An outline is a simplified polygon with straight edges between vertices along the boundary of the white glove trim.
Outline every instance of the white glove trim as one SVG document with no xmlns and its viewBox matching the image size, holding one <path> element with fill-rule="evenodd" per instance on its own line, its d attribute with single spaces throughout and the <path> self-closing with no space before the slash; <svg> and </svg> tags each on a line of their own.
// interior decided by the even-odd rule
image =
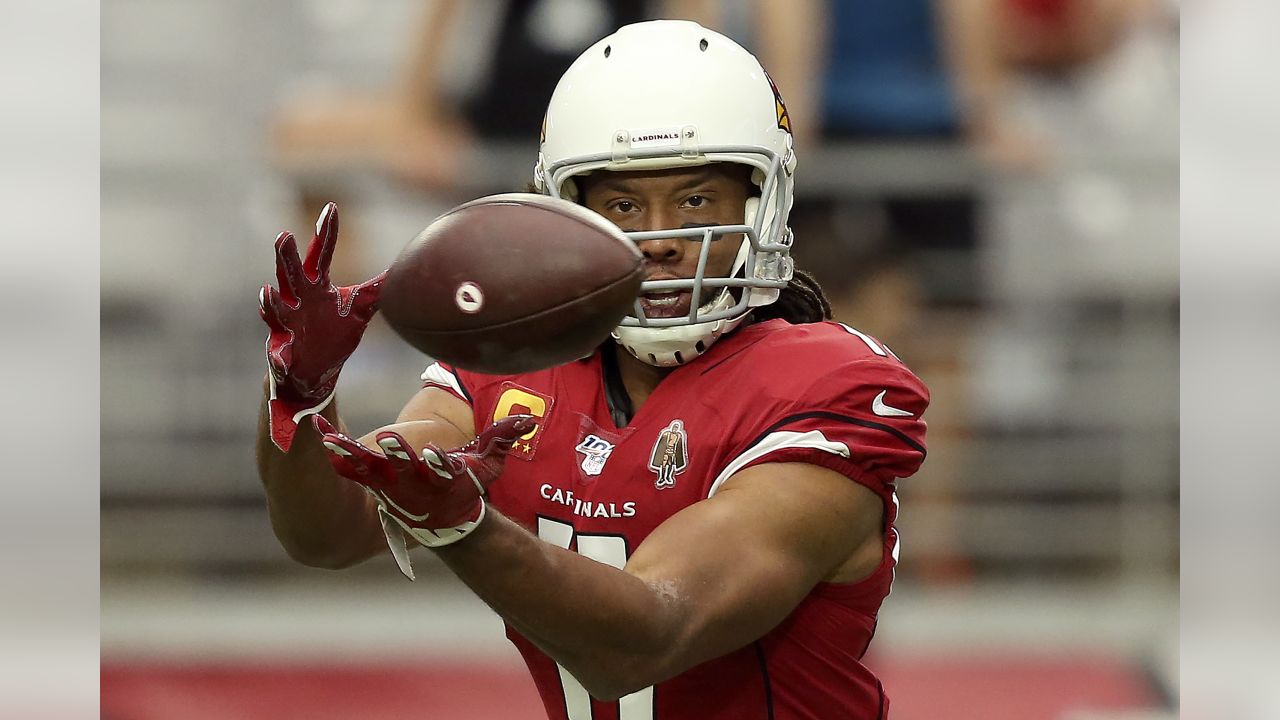
<svg viewBox="0 0 1280 720">
<path fill-rule="evenodd" d="M 451 528 L 442 528 L 434 531 L 423 528 L 414 528 L 407 525 L 388 511 L 387 504 L 394 505 L 398 511 L 405 512 L 382 494 L 370 491 L 378 503 L 379 517 L 390 550 L 401 572 L 411 581 L 416 580 L 404 535 L 405 531 L 424 547 L 434 548 L 446 546 L 461 540 L 473 531 L 485 517 L 486 504 L 482 500 L 480 514 L 474 521 L 468 521 Z M 415 517 L 409 513 L 404 514 Z"/>
<path fill-rule="evenodd" d="M 336 387 L 335 390 L 330 392 L 323 400 L 313 407 L 301 410 L 294 415 L 292 419 L 295 425 L 300 424 L 301 420 L 307 416 L 317 414 L 323 411 L 333 400 L 336 395 Z M 277 393 L 277 382 L 274 372 L 268 371 L 269 389 L 269 399 L 274 400 L 279 399 Z"/>
</svg>

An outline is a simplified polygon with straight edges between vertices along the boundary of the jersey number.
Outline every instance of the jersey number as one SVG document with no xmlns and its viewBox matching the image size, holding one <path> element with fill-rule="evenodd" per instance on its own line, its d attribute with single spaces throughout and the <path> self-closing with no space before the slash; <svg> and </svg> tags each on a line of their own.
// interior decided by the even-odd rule
<svg viewBox="0 0 1280 720">
<path fill-rule="evenodd" d="M 577 550 L 579 554 L 620 569 L 625 565 L 627 558 L 626 540 L 621 536 L 577 534 Z M 584 687 L 569 673 L 557 664 L 569 720 L 593 720 L 591 699 Z M 653 687 L 649 686 L 619 699 L 619 720 L 653 720 Z M 570 547 L 575 535 L 573 525 L 542 517 L 538 517 L 538 536 L 545 541 L 566 549 Z"/>
<path fill-rule="evenodd" d="M 894 352 L 882 343 L 880 343 L 864 333 L 850 326 L 843 323 L 838 324 L 848 333 L 857 337 L 863 341 L 872 352 L 882 357 L 892 357 L 901 362 Z"/>
</svg>

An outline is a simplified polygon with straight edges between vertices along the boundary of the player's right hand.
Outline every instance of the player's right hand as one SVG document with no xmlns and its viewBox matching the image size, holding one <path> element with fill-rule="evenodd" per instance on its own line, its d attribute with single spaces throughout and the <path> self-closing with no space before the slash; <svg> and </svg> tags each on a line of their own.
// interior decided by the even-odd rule
<svg viewBox="0 0 1280 720">
<path fill-rule="evenodd" d="M 328 203 L 320 215 L 305 261 L 300 259 L 292 233 L 282 232 L 275 241 L 276 271 L 279 290 L 266 283 L 260 292 L 260 313 L 270 330 L 266 345 L 270 384 L 269 413 L 271 438 L 277 447 L 287 452 L 291 446 L 299 422 L 305 417 L 322 411 L 332 399 L 340 370 L 357 346 L 368 324 L 376 312 L 379 293 L 386 272 L 357 286 L 335 287 L 330 280 L 329 271 L 338 234 L 338 213 L 335 203 Z"/>
<path fill-rule="evenodd" d="M 440 547 L 460 540 L 478 526 L 484 515 L 483 495 L 500 474 L 512 444 L 536 425 L 536 419 L 529 415 L 512 415 L 491 425 L 465 446 L 447 451 L 429 443 L 419 452 L 414 450 L 400 434 L 390 431 L 380 432 L 374 437 L 382 453 L 369 448 L 338 430 L 322 416 L 317 415 L 311 420 L 327 450 L 330 463 L 338 474 L 364 487 L 376 499 L 381 514 L 393 521 L 425 547 Z"/>
</svg>

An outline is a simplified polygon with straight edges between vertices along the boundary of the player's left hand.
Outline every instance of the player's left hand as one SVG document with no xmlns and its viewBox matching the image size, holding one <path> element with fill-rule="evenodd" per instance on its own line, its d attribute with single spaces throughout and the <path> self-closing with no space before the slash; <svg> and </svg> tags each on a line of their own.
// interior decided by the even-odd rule
<svg viewBox="0 0 1280 720">
<path fill-rule="evenodd" d="M 332 401 L 339 372 L 356 347 L 375 313 L 385 272 L 359 285 L 338 287 L 331 282 L 329 273 L 338 235 L 337 205 L 329 203 L 322 212 L 304 262 L 300 257 L 295 238 L 288 232 L 281 233 L 275 241 L 276 271 L 279 290 L 266 283 L 259 294 L 260 314 L 270 329 L 266 344 L 270 386 L 268 409 L 271 438 L 280 451 L 289 452 L 299 423 L 305 416 L 321 412 Z"/>
<path fill-rule="evenodd" d="M 321 415 L 314 415 L 312 423 L 321 436 L 331 464 L 340 475 L 363 486 L 378 501 L 380 514 L 391 519 L 423 546 L 440 547 L 460 540 L 477 527 L 484 515 L 483 495 L 500 474 L 512 443 L 533 428 L 536 419 L 529 415 L 513 415 L 492 424 L 465 446 L 447 451 L 428 443 L 417 455 L 401 435 L 390 431 L 379 432 L 374 438 L 383 452 L 377 452 L 341 433 Z"/>
</svg>

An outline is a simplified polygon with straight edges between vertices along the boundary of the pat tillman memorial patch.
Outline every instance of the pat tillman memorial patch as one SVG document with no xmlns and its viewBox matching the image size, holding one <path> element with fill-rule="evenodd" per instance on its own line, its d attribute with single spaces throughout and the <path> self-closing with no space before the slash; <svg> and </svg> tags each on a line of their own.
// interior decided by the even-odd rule
<svg viewBox="0 0 1280 720">
<path fill-rule="evenodd" d="M 660 489 L 674 488 L 676 476 L 687 468 L 688 462 L 687 437 L 682 419 L 675 419 L 659 435 L 651 453 L 648 466 L 656 475 L 655 488 Z"/>
</svg>

